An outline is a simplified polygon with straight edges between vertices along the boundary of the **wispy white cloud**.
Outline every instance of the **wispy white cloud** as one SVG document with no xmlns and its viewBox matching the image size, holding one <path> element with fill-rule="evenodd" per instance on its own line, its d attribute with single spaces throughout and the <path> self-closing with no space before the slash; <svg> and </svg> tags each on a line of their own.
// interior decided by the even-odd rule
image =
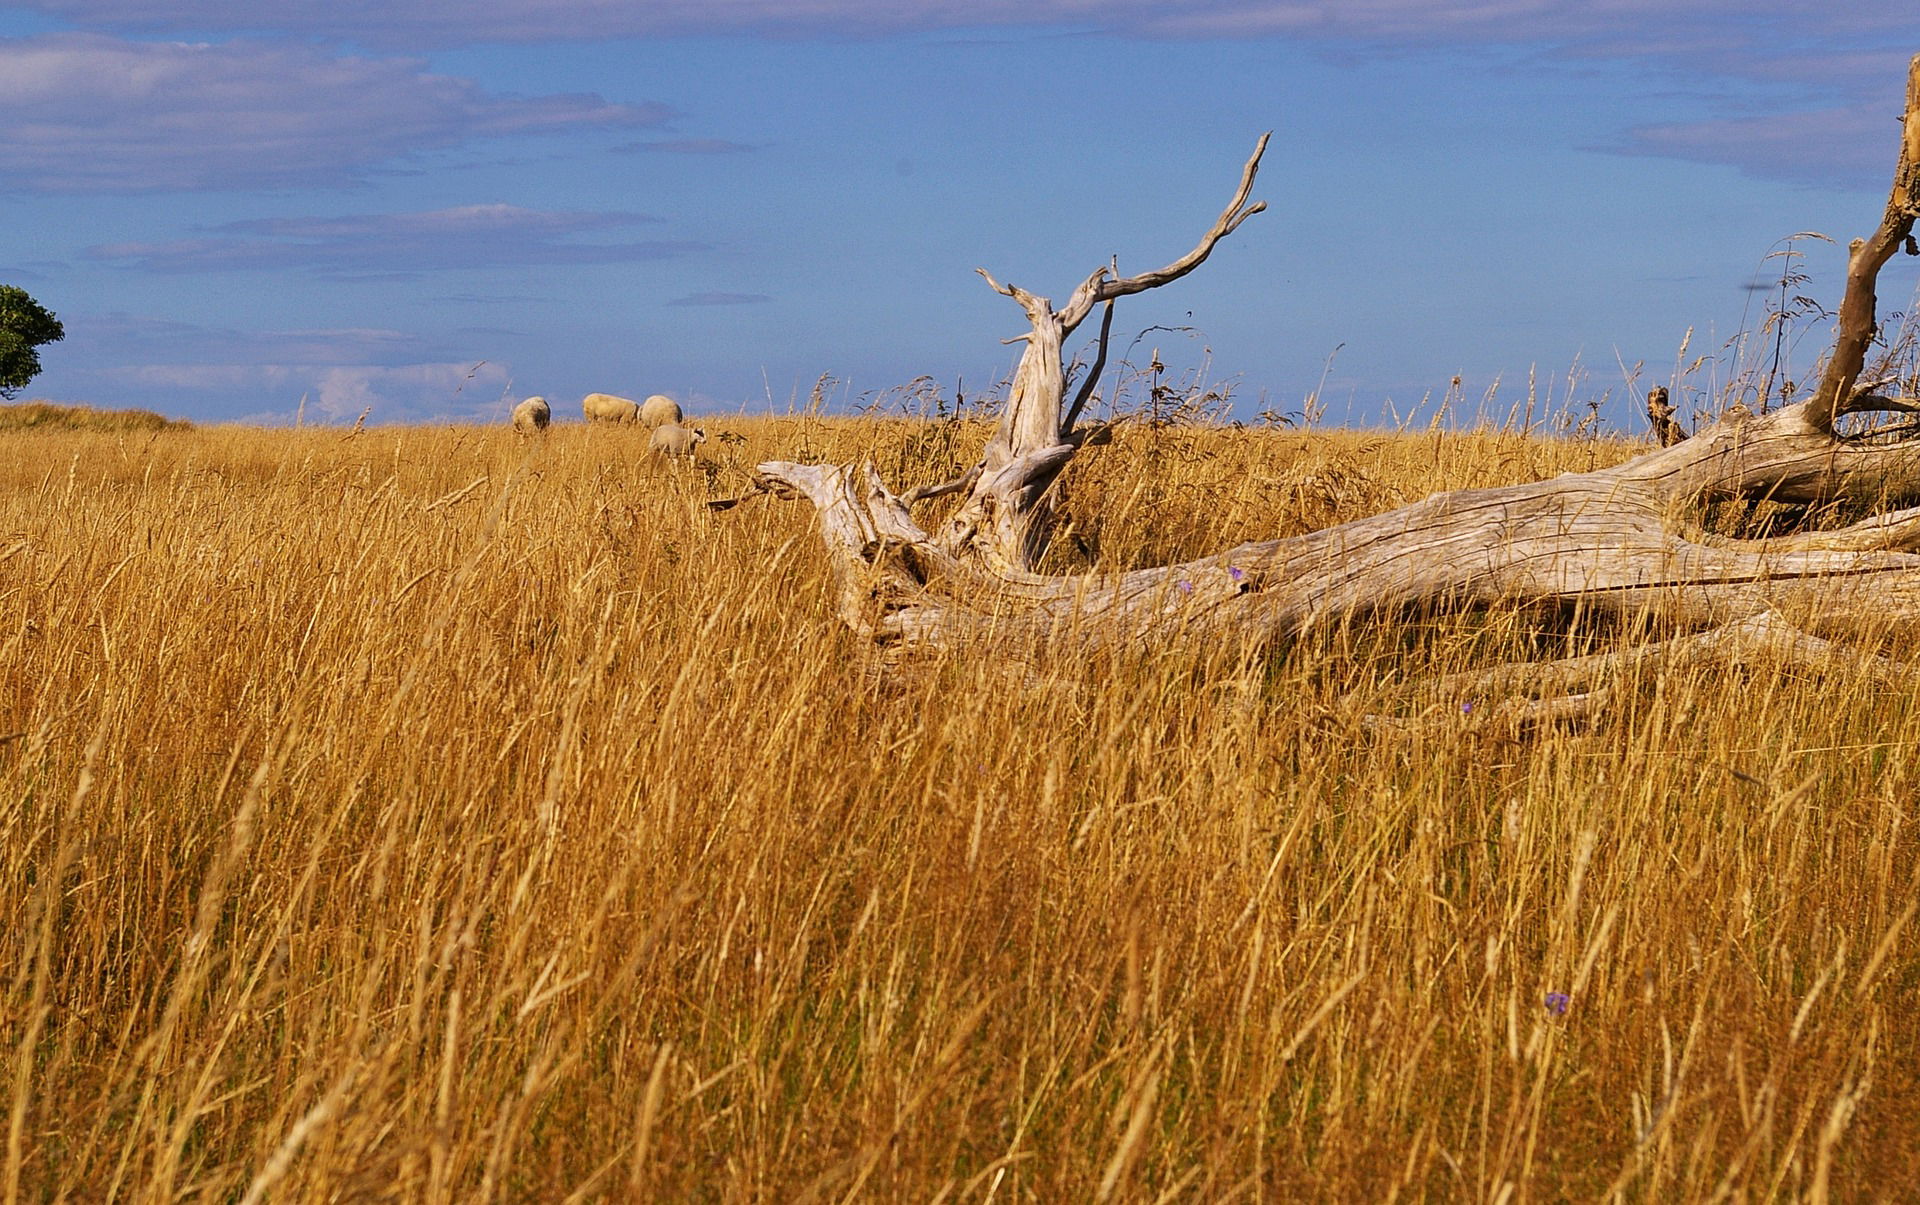
<svg viewBox="0 0 1920 1205">
<path fill-rule="evenodd" d="M 1887 173 L 1896 156 L 1895 127 L 1881 107 L 1860 105 L 1786 114 L 1645 125 L 1630 130 L 1617 144 L 1598 148 L 1624 154 L 1662 157 L 1730 166 L 1756 177 L 1802 182 L 1814 179 L 1830 185 L 1849 186 Z"/>
<path fill-rule="evenodd" d="M 343 364 L 322 366 L 280 363 L 127 365 L 104 371 L 101 379 L 127 390 L 251 395 L 256 401 L 283 403 L 248 412 L 249 422 L 292 422 L 303 406 L 307 421 L 346 422 L 370 410 L 370 421 L 487 421 L 506 409 L 501 399 L 512 378 L 508 366 L 486 362 L 444 362 L 395 365 Z"/>
<path fill-rule="evenodd" d="M 1796 0 L 1506 0 L 1441 5 L 1428 0 L 961 0 L 518 0 L 175 0 L 25 0 L 21 6 L 89 30 L 147 34 L 219 32 L 247 40 L 212 46 L 128 44 L 93 35 L 50 35 L 0 44 L 0 102 L 8 113 L 47 114 L 0 129 L 0 190 L 85 191 L 348 184 L 419 153 L 500 134 L 662 123 L 672 116 L 663 105 L 617 106 L 592 95 L 523 97 L 487 93 L 470 81 L 432 75 L 411 58 L 340 58 L 312 44 L 259 38 L 333 39 L 385 49 L 697 35 L 765 38 L 1099 34 L 1138 39 L 1284 39 L 1346 58 L 1404 52 L 1450 53 L 1471 71 L 1489 49 L 1646 65 L 1649 93 L 1684 95 L 1711 108 L 1729 89 L 1770 91 L 1772 112 L 1852 108 L 1866 104 L 1902 75 L 1913 29 L 1912 0 L 1856 0 L 1841 6 Z M 1739 142 L 1692 151 L 1688 137 L 1649 130 L 1626 139 L 1625 149 L 1736 163 L 1746 170 L 1773 175 L 1774 141 L 1757 123 L 1718 126 Z M 729 154 L 759 148 L 727 139 L 661 136 L 611 148 L 631 154 Z"/>
<path fill-rule="evenodd" d="M 345 420 L 371 408 L 374 419 L 382 416 L 413 421 L 481 420 L 497 416 L 492 412 L 503 409 L 503 392 L 511 383 L 511 372 L 507 365 L 488 362 L 443 362 L 393 366 L 339 365 L 326 369 L 314 380 L 311 405 L 332 421 Z"/>
<path fill-rule="evenodd" d="M 1057 19 L 1067 10 L 1083 21 L 1101 7 L 1086 0 L 1049 0 L 1031 6 L 1012 0 L 925 0 L 911 5 L 881 0 L 617 0 L 362 0 L 280 0 L 268 7 L 251 0 L 185 0 L 158 7 L 143 0 L 29 0 L 24 6 L 86 27 L 143 33 L 190 30 L 269 31 L 348 39 L 370 46 L 440 46 L 490 42 L 530 42 L 713 33 L 846 34 L 956 28 L 1007 23 L 1025 25 Z M 1113 5 L 1124 15 L 1135 15 L 1147 5 L 1137 0 Z"/>
<path fill-rule="evenodd" d="M 1902 0 L 1864 0 L 1845 6 L 1813 6 L 1798 0 L 1692 0 L 1681 6 L 1666 0 L 1487 0 L 1465 4 L 1442 4 L 1419 0 L 1204 0 L 1175 7 L 1146 3 L 1128 5 L 1123 22 L 1130 29 L 1193 37 L 1284 35 L 1380 41 L 1438 41 L 1458 45 L 1493 43 L 1605 47 L 1610 55 L 1658 54 L 1690 47 L 1764 44 L 1783 27 L 1834 34 L 1900 31 L 1912 23 Z"/>
<path fill-rule="evenodd" d="M 1730 29 L 1750 29 L 1757 40 L 1778 26 L 1808 26 L 1835 33 L 1910 30 L 1912 8 L 1903 0 L 1858 0 L 1843 6 L 1815 6 L 1800 0 L 1614 0 L 1484 0 L 1469 4 L 1437 4 L 1429 0 L 1190 0 L 1173 6 L 1160 0 L 877 0 L 600 0 L 279 0 L 269 7 L 252 0 L 176 0 L 160 6 L 145 0 L 25 0 L 23 6 L 90 28 L 151 32 L 212 29 L 252 33 L 272 31 L 351 39 L 370 46 L 410 46 L 545 41 L 694 34 L 882 36 L 900 33 L 1014 27 L 1076 28 L 1129 35 L 1202 37 L 1279 35 L 1317 37 L 1521 42 L 1617 39 L 1629 33 L 1650 44 L 1712 29 L 1724 40 Z"/>
<path fill-rule="evenodd" d="M 752 293 L 716 292 L 699 292 L 668 301 L 666 305 L 685 307 L 714 306 L 729 306 L 763 304 L 773 300 L 768 295 Z"/>
<path fill-rule="evenodd" d="M 548 304 L 560 299 L 552 294 L 469 292 L 442 294 L 431 299 L 437 303 L 449 303 L 459 305 L 509 306 L 515 307 Z"/>
<path fill-rule="evenodd" d="M 339 187 L 356 183 L 377 167 L 484 138 L 588 129 L 658 126 L 672 115 L 666 105 L 615 105 L 594 94 L 515 96 L 489 92 L 469 80 L 430 73 L 418 59 L 342 56 L 312 44 L 242 40 L 218 44 L 133 42 L 89 32 L 0 40 L 0 138 L 0 192 L 127 192 L 243 188 Z"/>
<path fill-rule="evenodd" d="M 436 354 L 428 340 L 417 334 L 376 327 L 325 328 L 248 331 L 116 311 L 108 314 L 80 314 L 66 320 L 74 338 L 111 355 L 115 359 L 154 365 L 197 365 L 205 363 L 275 362 L 292 365 L 322 365 L 346 363 L 401 364 Z"/>
<path fill-rule="evenodd" d="M 93 364 L 67 374 L 70 392 L 119 405 L 147 405 L 168 412 L 192 411 L 263 422 L 291 422 L 304 394 L 308 421 L 350 421 L 369 405 L 374 407 L 373 421 L 493 421 L 505 415 L 502 399 L 513 378 L 510 364 L 489 354 L 500 340 L 471 336 L 440 340 L 384 328 L 330 328 L 246 331 L 136 314 L 114 313 L 66 317 L 70 338 L 91 347 Z"/>
<path fill-rule="evenodd" d="M 642 214 L 537 210 L 497 203 L 409 213 L 258 219 L 225 224 L 193 239 L 96 245 L 83 252 L 90 259 L 155 273 L 302 269 L 336 276 L 395 275 L 468 268 L 630 262 L 668 258 L 707 249 L 699 242 L 664 240 L 582 242 L 578 237 L 650 224 L 659 220 Z"/>
<path fill-rule="evenodd" d="M 668 139 L 639 141 L 615 146 L 609 149 L 622 153 L 657 153 L 702 155 L 743 153 L 761 149 L 754 145 L 716 138 L 694 138 L 690 139 Z"/>
<path fill-rule="evenodd" d="M 234 222 L 219 228 L 227 232 L 313 240 L 356 239 L 418 239 L 526 237 L 542 238 L 659 222 L 659 218 L 638 213 L 616 212 L 542 211 L 501 203 L 487 203 L 408 213 L 348 215 L 262 219 Z"/>
</svg>

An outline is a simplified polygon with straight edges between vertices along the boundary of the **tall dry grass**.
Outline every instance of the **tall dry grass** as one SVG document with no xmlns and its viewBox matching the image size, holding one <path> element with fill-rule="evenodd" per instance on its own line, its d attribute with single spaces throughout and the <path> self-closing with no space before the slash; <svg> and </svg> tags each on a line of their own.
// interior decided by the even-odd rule
<svg viewBox="0 0 1920 1205">
<path fill-rule="evenodd" d="M 1527 616 L 1430 617 L 1352 628 L 1264 653 L 1180 647 L 1010 677 L 964 654 L 885 678 L 828 612 L 824 569 L 807 508 L 758 500 L 717 516 L 703 506 L 764 457 L 870 455 L 931 480 L 951 452 L 913 423 L 714 422 L 709 471 L 652 467 L 639 433 L 559 426 L 540 444 L 473 428 L 10 435 L 0 458 L 0 1094 L 5 1200 L 803 1201 L 1895 1200 L 1920 1179 L 1914 704 L 1859 677 L 1649 672 L 1599 724 L 1519 741 L 1459 721 L 1417 737 L 1376 735 L 1360 722 L 1416 682 L 1473 664 L 1574 651 L 1583 638 Z M 1356 516 L 1444 487 L 1512 481 L 1623 458 L 1626 446 L 1494 436 L 1176 430 L 1131 430 L 1077 469 L 1057 560 L 1133 564 Z"/>
<path fill-rule="evenodd" d="M 171 420 L 153 411 L 141 409 L 106 410 L 82 405 L 57 404 L 41 400 L 29 400 L 24 402 L 0 404 L 0 432 L 76 430 L 123 434 L 188 429 L 193 425 L 183 420 Z"/>
</svg>

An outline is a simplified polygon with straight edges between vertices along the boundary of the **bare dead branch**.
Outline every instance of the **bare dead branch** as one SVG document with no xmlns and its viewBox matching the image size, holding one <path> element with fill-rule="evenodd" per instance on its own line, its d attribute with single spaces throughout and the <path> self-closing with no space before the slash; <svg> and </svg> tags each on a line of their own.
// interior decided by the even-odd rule
<svg viewBox="0 0 1920 1205">
<path fill-rule="evenodd" d="M 1840 308 L 1836 341 L 1807 418 L 1816 429 L 1829 433 L 1864 366 L 1866 353 L 1877 330 L 1876 276 L 1883 265 L 1910 240 L 1916 219 L 1920 217 L 1920 54 L 1910 60 L 1900 148 L 1889 197 L 1881 223 L 1871 238 L 1850 243 L 1847 281 Z"/>
<path fill-rule="evenodd" d="M 1812 636 L 1770 610 L 1732 624 L 1630 648 L 1551 661 L 1510 663 L 1451 675 L 1415 686 L 1415 696 L 1426 704 L 1408 716 L 1369 714 L 1361 720 L 1370 729 L 1404 735 L 1425 735 L 1439 728 L 1496 729 L 1512 735 L 1547 724 L 1591 720 L 1611 706 L 1623 681 L 1642 671 L 1667 675 L 1695 670 L 1719 673 L 1731 667 L 1828 673 L 1838 670 L 1890 687 L 1905 689 L 1919 667 Z"/>
<path fill-rule="evenodd" d="M 1109 300 L 1105 306 L 1098 343 L 1098 351 L 1087 377 L 1081 384 L 1073 402 L 1062 420 L 1060 429 L 1063 437 L 1071 432 L 1080 415 L 1090 399 L 1107 362 L 1109 341 L 1114 309 L 1113 302 Z"/>
<path fill-rule="evenodd" d="M 1893 413 L 1920 414 L 1920 399 L 1900 397 L 1889 397 L 1873 393 L 1857 393 L 1836 411 L 1836 416 L 1858 413 L 1873 413 L 1880 412 Z"/>
<path fill-rule="evenodd" d="M 984 268 L 975 268 L 976 272 L 996 291 L 1015 300 L 1033 319 L 1039 314 L 1052 315 L 1051 300 L 1031 293 L 1017 285 L 1000 283 Z"/>
<path fill-rule="evenodd" d="M 717 512 L 729 510 L 752 498 L 760 496 L 768 492 L 765 488 L 756 485 L 740 495 L 731 498 L 709 499 L 706 504 L 709 509 Z"/>
<path fill-rule="evenodd" d="M 969 488 L 979 479 L 984 467 L 984 461 L 975 464 L 963 474 L 948 481 L 933 485 L 917 487 L 902 495 L 902 500 L 909 504 L 954 493 Z"/>
<path fill-rule="evenodd" d="M 1802 631 L 1775 612 L 1768 609 L 1752 617 L 1717 628 L 1631 648 L 1554 661 L 1518 663 L 1452 675 L 1423 687 L 1421 692 L 1437 700 L 1468 703 L 1494 695 L 1589 692 L 1601 684 L 1645 666 L 1658 665 L 1663 672 L 1703 665 L 1768 665 L 1806 669 L 1829 669 L 1841 662 L 1862 669 L 1876 682 L 1910 683 L 1916 668 L 1872 653 L 1851 649 Z"/>
<path fill-rule="evenodd" d="M 1058 316 L 1063 332 L 1069 334 L 1087 317 L 1094 305 L 1163 286 L 1189 273 L 1205 261 L 1220 240 L 1233 232 L 1248 218 L 1266 209 L 1265 202 L 1247 203 L 1263 155 L 1271 136 L 1271 131 L 1262 135 L 1244 167 L 1239 185 L 1231 201 L 1193 249 L 1176 261 L 1158 270 L 1125 278 L 1110 278 L 1108 268 L 1098 270 L 1077 288 Z"/>
</svg>

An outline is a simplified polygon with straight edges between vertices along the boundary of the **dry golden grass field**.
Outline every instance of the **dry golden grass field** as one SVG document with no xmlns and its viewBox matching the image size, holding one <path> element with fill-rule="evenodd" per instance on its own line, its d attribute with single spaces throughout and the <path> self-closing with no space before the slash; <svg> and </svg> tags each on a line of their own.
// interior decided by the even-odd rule
<svg viewBox="0 0 1920 1205">
<path fill-rule="evenodd" d="M 1407 616 L 1255 650 L 1188 647 L 1059 661 L 1022 674 L 958 653 L 890 673 L 833 617 L 812 508 L 760 498 L 716 514 L 756 460 L 874 458 L 895 485 L 934 480 L 968 461 L 984 425 L 805 419 L 711 420 L 702 466 L 650 464 L 642 432 L 558 425 L 540 441 L 489 428 L 0 432 L 0 1058 L 4 1201 L 1467 1202 L 1913 1200 L 1920 1191 L 1920 955 L 1915 698 L 1846 672 L 1646 670 L 1598 722 L 1518 734 L 1458 713 L 1404 729 L 1367 724 L 1368 713 L 1405 714 L 1408 686 L 1469 666 L 1580 652 L 1593 631 L 1532 615 Z M 1140 565 L 1373 513 L 1442 488 L 1514 482 L 1625 459 L 1627 443 L 1479 435 L 1136 428 L 1076 463 L 1054 567 Z"/>
</svg>

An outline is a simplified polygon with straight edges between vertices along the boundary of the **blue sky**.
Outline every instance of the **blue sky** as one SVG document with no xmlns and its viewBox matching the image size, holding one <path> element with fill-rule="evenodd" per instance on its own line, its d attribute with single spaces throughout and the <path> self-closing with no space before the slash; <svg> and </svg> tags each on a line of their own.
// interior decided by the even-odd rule
<svg viewBox="0 0 1920 1205">
<path fill-rule="evenodd" d="M 1186 281 L 1119 304 L 1114 338 L 1141 363 L 1155 346 L 1173 373 L 1233 384 L 1240 414 L 1295 410 L 1323 378 L 1328 421 L 1381 422 L 1449 390 L 1500 417 L 1535 375 L 1555 405 L 1603 398 L 1613 426 L 1635 427 L 1632 396 L 1673 377 L 1684 337 L 1702 389 L 1738 367 L 1782 238 L 1808 229 L 1806 295 L 1836 305 L 1846 239 L 1870 232 L 1885 198 L 1908 59 L 1920 46 L 1911 4 L 1700 3 L 1191 0 L 1183 4 L 1033 0 L 906 4 L 859 0 L 712 0 L 637 4 L 570 0 L 40 0 L 0 6 L 0 282 L 22 285 L 67 324 L 30 394 L 213 421 L 289 422 L 304 394 L 309 421 L 497 420 L 516 397 L 543 393 L 568 417 L 586 391 L 675 395 L 696 412 L 784 409 L 827 372 L 841 407 L 923 375 L 976 393 L 1008 372 L 1023 317 L 973 269 L 1059 299 L 1109 256 L 1134 273 L 1179 257 L 1219 211 L 1259 133 L 1275 131 L 1254 195 L 1269 203 Z M 1915 274 L 1899 259 L 1883 278 L 1883 306 L 1907 309 Z M 1790 356 L 1806 373 L 1826 337 L 1816 322 Z"/>
</svg>

